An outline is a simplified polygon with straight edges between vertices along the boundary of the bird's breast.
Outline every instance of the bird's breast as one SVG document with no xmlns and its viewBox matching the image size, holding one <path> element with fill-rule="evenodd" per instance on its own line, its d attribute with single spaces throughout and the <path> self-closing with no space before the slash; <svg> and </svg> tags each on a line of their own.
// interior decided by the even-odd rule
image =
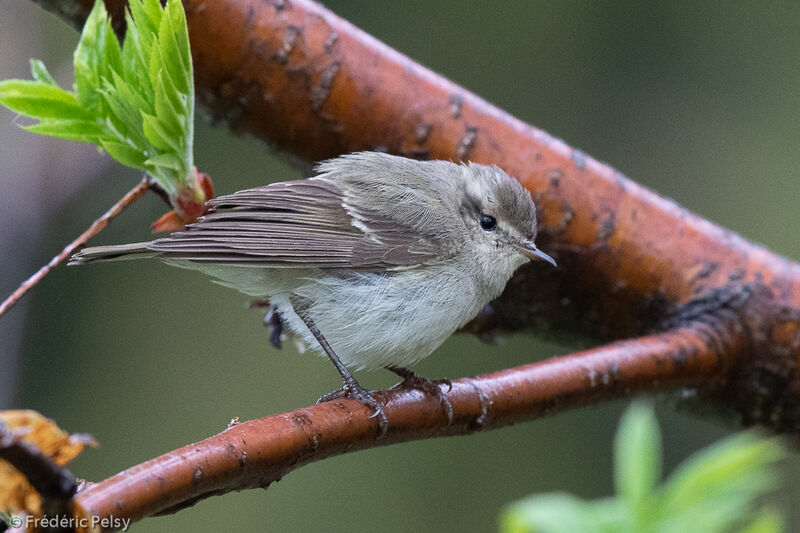
<svg viewBox="0 0 800 533">
<path fill-rule="evenodd" d="M 390 365 L 408 366 L 427 356 L 458 328 L 474 316 L 485 304 L 472 276 L 467 272 L 452 265 L 415 269 L 385 274 L 359 274 L 340 278 L 323 276 L 308 281 L 293 291 L 286 301 L 310 316 L 345 365 L 357 369 L 373 369 Z M 291 327 L 305 339 L 310 346 L 319 348 L 293 309 L 289 312 L 281 311 Z"/>
</svg>

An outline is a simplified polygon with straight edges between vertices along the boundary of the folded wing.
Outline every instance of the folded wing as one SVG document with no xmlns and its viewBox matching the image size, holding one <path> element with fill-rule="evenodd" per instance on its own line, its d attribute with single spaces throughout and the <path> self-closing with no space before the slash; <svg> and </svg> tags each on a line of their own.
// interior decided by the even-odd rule
<svg viewBox="0 0 800 533">
<path fill-rule="evenodd" d="M 345 268 L 366 271 L 378 271 L 401 267 L 410 267 L 442 259 L 451 253 L 452 245 L 443 242 L 440 232 L 421 230 L 417 221 L 398 220 L 353 200 L 352 196 L 334 181 L 321 178 L 313 178 L 291 182 L 283 182 L 241 191 L 211 200 L 214 211 L 188 226 L 186 230 L 149 243 L 146 247 L 166 258 L 206 263 L 250 267 L 291 268 Z"/>
</svg>

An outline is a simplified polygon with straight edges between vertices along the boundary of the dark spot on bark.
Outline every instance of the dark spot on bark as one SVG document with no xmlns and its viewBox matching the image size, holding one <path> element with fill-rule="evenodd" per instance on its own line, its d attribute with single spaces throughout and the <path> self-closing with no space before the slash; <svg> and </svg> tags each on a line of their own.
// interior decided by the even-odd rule
<svg viewBox="0 0 800 533">
<path fill-rule="evenodd" d="M 554 232 L 559 233 L 565 231 L 573 218 L 575 213 L 569 204 L 565 203 L 562 207 L 562 214 L 561 219 L 558 226 L 552 229 Z M 537 202 L 537 219 L 542 220 L 543 217 L 539 210 L 541 208 L 541 204 Z"/>
<path fill-rule="evenodd" d="M 744 279 L 746 275 L 746 270 L 743 268 L 737 268 L 730 273 L 728 277 L 728 282 L 736 282 L 740 281 Z"/>
<path fill-rule="evenodd" d="M 563 171 L 559 168 L 551 168 L 547 174 L 550 182 L 550 186 L 553 188 L 558 189 L 560 185 L 560 181 L 563 176 Z"/>
<path fill-rule="evenodd" d="M 648 327 L 660 323 L 668 311 L 669 306 L 665 293 L 658 290 L 647 295 L 644 299 L 641 313 L 639 313 L 644 331 L 651 329 Z"/>
<path fill-rule="evenodd" d="M 272 0 L 272 3 L 276 11 L 280 12 L 281 11 L 285 9 L 286 5 L 286 1 L 284 0 Z"/>
<path fill-rule="evenodd" d="M 303 427 L 312 425 L 312 421 L 306 414 L 302 413 L 296 413 L 292 415 L 291 420 L 294 425 Z"/>
<path fill-rule="evenodd" d="M 415 132 L 415 139 L 417 143 L 422 144 L 426 142 L 431 132 L 432 128 L 430 124 L 424 122 L 420 122 L 416 127 Z"/>
<path fill-rule="evenodd" d="M 572 149 L 571 155 L 573 162 L 578 170 L 584 170 L 586 166 L 587 160 L 586 154 L 580 150 L 576 149 Z"/>
<path fill-rule="evenodd" d="M 115 507 L 119 510 L 125 509 L 124 508 L 124 502 L 119 500 L 115 502 Z"/>
<path fill-rule="evenodd" d="M 287 32 L 283 39 L 280 50 L 274 56 L 275 60 L 282 64 L 286 64 L 288 62 L 288 58 L 294 47 L 296 40 L 303 33 L 299 27 L 292 25 L 288 25 Z"/>
<path fill-rule="evenodd" d="M 323 46 L 326 53 L 331 53 L 335 45 L 338 41 L 339 37 L 337 31 L 332 31 L 331 33 L 325 42 Z"/>
<path fill-rule="evenodd" d="M 704 295 L 688 302 L 679 304 L 667 314 L 663 315 L 668 317 L 662 323 L 661 328 L 670 329 L 690 325 L 696 321 L 706 321 L 718 316 L 721 311 L 739 310 L 751 297 L 756 289 L 756 284 L 743 285 L 739 284 L 733 284 L 713 289 Z"/>
<path fill-rule="evenodd" d="M 719 263 L 714 261 L 704 260 L 701 268 L 697 275 L 696 280 L 702 280 L 710 276 L 719 267 Z"/>
<path fill-rule="evenodd" d="M 605 242 L 612 236 L 615 229 L 615 214 L 611 211 L 604 220 L 600 226 L 597 237 L 598 241 Z"/>
<path fill-rule="evenodd" d="M 464 136 L 459 141 L 457 147 L 457 156 L 460 160 L 464 161 L 468 159 L 475 145 L 477 137 L 477 128 L 472 126 L 466 125 Z"/>
<path fill-rule="evenodd" d="M 681 347 L 676 350 L 671 358 L 676 371 L 680 373 L 684 371 L 688 366 L 688 359 L 685 350 Z"/>
<path fill-rule="evenodd" d="M 311 94 L 312 108 L 315 111 L 319 112 L 330 95 L 330 91 L 336 76 L 340 70 L 342 64 L 338 61 L 335 61 L 326 67 L 321 74 L 319 84 L 313 88 Z"/>
<path fill-rule="evenodd" d="M 448 105 L 448 109 L 451 115 L 455 119 L 460 119 L 463 103 L 463 98 L 458 95 L 452 95 L 449 100 Z"/>
<path fill-rule="evenodd" d="M 471 385 L 475 391 L 481 408 L 481 414 L 472 421 L 469 425 L 471 430 L 483 430 L 488 422 L 489 412 L 492 402 L 485 394 L 478 385 L 471 383 Z"/>
<path fill-rule="evenodd" d="M 410 158 L 420 160 L 429 160 L 431 156 L 430 151 L 425 149 L 413 149 L 406 152 L 404 155 Z"/>
</svg>

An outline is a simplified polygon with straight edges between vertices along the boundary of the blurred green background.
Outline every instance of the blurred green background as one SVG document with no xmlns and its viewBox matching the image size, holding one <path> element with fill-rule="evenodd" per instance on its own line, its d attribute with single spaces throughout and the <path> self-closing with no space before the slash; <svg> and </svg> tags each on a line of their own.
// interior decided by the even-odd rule
<svg viewBox="0 0 800 533">
<path fill-rule="evenodd" d="M 528 122 L 546 130 L 708 218 L 800 261 L 799 223 L 800 168 L 800 5 L 796 2 L 678 3 L 632 2 L 511 2 L 328 0 L 326 6 L 382 40 Z M 334 368 L 322 358 L 271 349 L 259 314 L 246 308 L 246 299 L 195 274 L 153 263 L 122 263 L 56 270 L 16 309 L 0 322 L 0 407 L 36 408 L 70 431 L 93 433 L 102 447 L 87 451 L 71 465 L 76 475 L 96 481 L 151 457 L 222 430 L 232 416 L 248 419 L 305 405 L 339 385 Z M 611 494 L 611 444 L 622 402 L 614 402 L 483 434 L 399 445 L 330 459 L 300 469 L 269 488 L 213 498 L 172 516 L 149 519 L 135 526 L 138 531 L 408 531 L 492 531 L 502 504 L 533 492 L 565 490 L 589 498 Z M 14 114 L 0 108 L 0 294 L 5 296 L 138 181 L 139 176 L 98 155 L 94 148 L 30 135 L 16 127 Z M 78 34 L 27 0 L 0 0 L 0 78 L 29 77 L 27 58 L 43 58 L 62 85 L 71 83 L 71 53 Z M 203 116 L 197 119 L 196 163 L 213 177 L 219 193 L 300 176 L 284 156 L 210 126 Z M 570 348 L 519 335 L 494 348 L 457 335 L 417 368 L 425 377 L 457 377 L 495 370 L 569 352 Z M 730 432 L 717 423 L 674 411 L 674 397 L 659 399 L 667 472 L 689 453 Z M 165 210 L 156 198 L 146 198 L 115 222 L 95 243 L 120 243 L 150 238 L 148 225 Z M 792 512 L 790 530 L 800 530 L 800 461 L 796 456 L 787 464 L 785 489 L 773 498 Z M 392 377 L 378 373 L 359 376 L 371 388 L 392 384 Z"/>
</svg>

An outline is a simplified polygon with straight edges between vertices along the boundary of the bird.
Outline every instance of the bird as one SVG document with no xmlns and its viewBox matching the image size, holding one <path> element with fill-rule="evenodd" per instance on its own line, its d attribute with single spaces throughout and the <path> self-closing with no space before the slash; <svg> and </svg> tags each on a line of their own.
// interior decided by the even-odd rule
<svg viewBox="0 0 800 533">
<path fill-rule="evenodd" d="M 399 374 L 407 385 L 442 396 L 439 386 L 407 369 L 427 356 L 494 299 L 498 297 L 517 268 L 530 261 L 545 261 L 556 267 L 555 260 L 536 247 L 536 207 L 530 193 L 500 167 L 440 160 L 422 161 L 385 153 L 364 151 L 344 155 L 318 163 L 312 177 L 251 188 L 208 200 L 208 212 L 182 230 L 152 241 L 87 248 L 72 256 L 69 265 L 128 259 L 155 258 L 174 266 L 200 271 L 221 284 L 266 301 L 281 320 L 308 347 L 329 357 L 343 379 L 342 389 L 321 399 L 349 396 L 373 408 L 384 434 L 388 423 L 380 402 L 352 376 L 352 371 L 385 368 Z M 448 415 L 452 421 L 452 409 L 447 402 Z"/>
</svg>

